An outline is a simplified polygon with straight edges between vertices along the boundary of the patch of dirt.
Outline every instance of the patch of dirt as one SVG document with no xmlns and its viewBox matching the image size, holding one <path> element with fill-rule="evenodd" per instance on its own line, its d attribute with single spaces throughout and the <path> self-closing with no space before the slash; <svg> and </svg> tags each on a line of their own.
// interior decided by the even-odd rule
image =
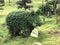
<svg viewBox="0 0 60 45">
<path fill-rule="evenodd" d="M 47 34 L 59 36 L 60 35 L 60 31 L 56 30 L 51 30 L 47 32 L 49 33 Z"/>
</svg>

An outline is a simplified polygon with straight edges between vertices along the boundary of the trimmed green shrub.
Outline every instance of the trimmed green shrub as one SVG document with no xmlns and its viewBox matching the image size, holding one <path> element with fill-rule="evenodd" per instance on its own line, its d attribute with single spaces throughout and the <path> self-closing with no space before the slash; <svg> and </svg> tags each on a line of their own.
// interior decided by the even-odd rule
<svg viewBox="0 0 60 45">
<path fill-rule="evenodd" d="M 29 36 L 32 31 L 34 28 L 34 27 L 39 26 L 41 25 L 41 21 L 39 17 L 39 15 L 37 15 L 38 11 L 37 13 L 33 11 L 25 11 L 27 10 L 23 11 L 19 10 L 21 11 L 16 11 L 9 13 L 6 19 L 6 22 L 9 29 L 9 33 L 10 33 L 12 37 L 15 36 L 17 36 L 21 34 L 24 36 Z"/>
</svg>

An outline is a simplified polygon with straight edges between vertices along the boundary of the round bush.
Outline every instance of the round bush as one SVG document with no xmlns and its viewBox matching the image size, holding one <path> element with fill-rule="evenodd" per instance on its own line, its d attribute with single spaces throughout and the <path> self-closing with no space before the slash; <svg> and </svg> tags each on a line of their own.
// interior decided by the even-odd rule
<svg viewBox="0 0 60 45">
<path fill-rule="evenodd" d="M 9 13 L 6 19 L 6 22 L 9 29 L 9 33 L 10 33 L 12 37 L 15 36 L 17 36 L 23 34 L 23 36 L 29 36 L 32 31 L 33 30 L 35 26 L 40 26 L 41 24 L 41 20 L 40 20 L 38 15 L 33 11 L 16 11 Z"/>
</svg>

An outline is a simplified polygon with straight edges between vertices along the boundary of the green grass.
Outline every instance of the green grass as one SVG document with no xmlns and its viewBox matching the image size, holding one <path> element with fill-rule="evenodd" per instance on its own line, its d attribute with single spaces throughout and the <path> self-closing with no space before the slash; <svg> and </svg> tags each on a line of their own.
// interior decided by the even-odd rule
<svg viewBox="0 0 60 45">
<path fill-rule="evenodd" d="M 8 35 L 8 30 L 6 25 L 6 22 L 5 19 L 6 19 L 6 17 L 8 13 L 14 11 L 18 9 L 16 8 L 17 6 L 15 5 L 15 3 L 11 3 L 12 5 L 10 7 L 7 2 L 8 2 L 8 0 L 5 1 L 6 5 L 3 7 L 4 8 L 4 10 L 0 12 L 0 45 L 32 45 L 34 42 L 41 42 L 42 43 L 42 45 L 60 45 L 60 36 L 57 35 L 51 35 L 47 33 L 52 30 L 56 31 L 57 30 L 57 31 L 60 31 L 60 18 L 59 18 L 59 23 L 57 25 L 55 24 L 55 17 L 53 16 L 51 18 L 46 18 L 46 21 L 40 27 L 36 27 L 36 28 L 39 31 L 39 37 L 38 38 L 34 38 L 34 37 L 22 38 L 19 35 L 18 37 L 11 39 L 9 38 L 9 35 Z M 41 0 L 39 0 L 38 1 L 36 0 L 35 1 L 33 0 L 33 3 L 32 3 L 34 7 L 33 9 L 36 10 L 39 5 L 41 5 Z M 41 21 L 43 19 L 43 16 L 41 16 Z M 13 2 L 13 0 L 10 1 Z M 14 2 L 16 2 L 15 0 Z M 40 2 L 39 1 L 40 1 Z"/>
</svg>

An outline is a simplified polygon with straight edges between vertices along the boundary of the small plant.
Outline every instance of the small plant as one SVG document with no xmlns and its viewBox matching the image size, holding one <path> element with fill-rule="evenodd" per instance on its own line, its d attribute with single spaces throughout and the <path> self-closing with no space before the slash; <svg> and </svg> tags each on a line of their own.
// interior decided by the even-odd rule
<svg viewBox="0 0 60 45">
<path fill-rule="evenodd" d="M 15 36 L 17 36 L 21 34 L 27 37 L 28 36 L 29 36 L 32 31 L 34 28 L 34 27 L 39 26 L 41 25 L 41 21 L 39 17 L 40 16 L 36 14 L 39 12 L 29 11 L 15 11 L 10 13 L 9 13 L 6 19 L 6 22 L 9 29 L 9 33 L 10 33 L 12 37 Z"/>
</svg>

